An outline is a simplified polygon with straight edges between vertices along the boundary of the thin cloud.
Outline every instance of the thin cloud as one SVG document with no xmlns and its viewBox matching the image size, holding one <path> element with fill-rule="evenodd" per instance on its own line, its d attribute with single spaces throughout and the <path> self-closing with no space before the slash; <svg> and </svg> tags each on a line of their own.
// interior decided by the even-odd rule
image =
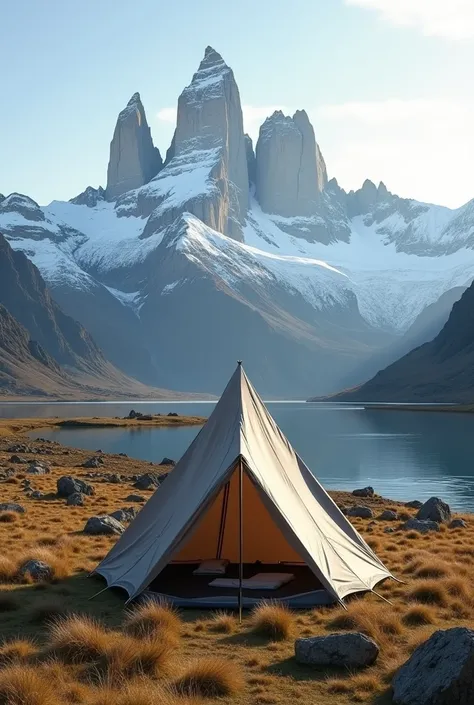
<svg viewBox="0 0 474 705">
<path fill-rule="evenodd" d="M 416 29 L 426 36 L 435 36 L 453 40 L 462 40 L 474 37 L 474 0 L 345 0 L 346 4 L 376 11 L 382 20 L 399 27 L 407 27 Z"/>
</svg>

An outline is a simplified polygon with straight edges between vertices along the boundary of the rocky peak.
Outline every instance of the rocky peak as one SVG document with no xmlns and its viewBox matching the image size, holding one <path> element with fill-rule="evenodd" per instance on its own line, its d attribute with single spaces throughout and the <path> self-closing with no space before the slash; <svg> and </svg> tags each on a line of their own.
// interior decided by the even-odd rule
<svg viewBox="0 0 474 705">
<path fill-rule="evenodd" d="M 245 141 L 246 155 L 249 183 L 253 185 L 255 184 L 256 176 L 256 165 L 255 154 L 251 137 L 247 133 L 244 136 Z"/>
<path fill-rule="evenodd" d="M 107 200 L 115 200 L 122 194 L 148 183 L 162 169 L 162 160 L 158 149 L 154 147 L 144 108 L 139 93 L 135 93 L 131 98 L 124 109 L 119 114 L 110 148 L 110 157 L 108 166 L 106 196 Z"/>
<path fill-rule="evenodd" d="M 90 207 L 95 207 L 99 201 L 103 201 L 106 197 L 106 193 L 104 189 L 100 186 L 96 189 L 89 185 L 83 192 L 74 198 L 70 199 L 70 203 L 77 205 L 84 205 Z"/>
<path fill-rule="evenodd" d="M 350 191 L 347 195 L 347 211 L 350 218 L 360 215 L 364 215 L 372 211 L 381 203 L 386 203 L 391 201 L 393 197 L 385 186 L 381 181 L 378 187 L 370 180 L 366 179 L 363 184 L 361 189 L 354 191 Z"/>
<path fill-rule="evenodd" d="M 278 109 L 271 117 L 267 118 L 261 127 L 256 149 L 256 194 L 261 206 L 264 211 L 288 217 L 314 215 L 317 210 L 320 192 L 326 187 L 327 181 L 326 167 L 315 138 L 314 131 L 307 114 L 304 110 L 298 111 L 291 118 Z"/>
<path fill-rule="evenodd" d="M 16 193 L 14 192 L 2 200 L 0 200 L 0 213 L 18 213 L 24 217 L 27 220 L 36 222 L 45 220 L 45 216 L 39 205 L 32 199 L 22 194 Z"/>
</svg>

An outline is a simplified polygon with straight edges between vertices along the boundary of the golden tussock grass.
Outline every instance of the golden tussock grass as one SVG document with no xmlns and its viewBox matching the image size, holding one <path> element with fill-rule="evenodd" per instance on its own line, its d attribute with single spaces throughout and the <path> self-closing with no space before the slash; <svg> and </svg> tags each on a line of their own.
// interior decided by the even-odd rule
<svg viewBox="0 0 474 705">
<path fill-rule="evenodd" d="M 175 681 L 176 690 L 181 694 L 193 697 L 198 696 L 210 698 L 233 696 L 239 693 L 244 688 L 244 678 L 241 669 L 235 662 L 215 657 L 201 659 L 188 666 L 184 673 Z"/>
<path fill-rule="evenodd" d="M 442 581 L 430 580 L 425 580 L 419 582 L 409 593 L 409 599 L 420 603 L 436 605 L 442 607 L 447 606 L 447 593 Z"/>
<path fill-rule="evenodd" d="M 230 634 L 237 630 L 237 621 L 236 616 L 232 614 L 224 611 L 217 611 L 212 615 L 209 623 L 209 627 L 210 631 L 217 633 L 221 633 Z"/>
<path fill-rule="evenodd" d="M 148 676 L 156 678 L 169 674 L 173 652 L 169 645 L 160 639 L 150 637 L 143 639 L 137 639 L 130 636 L 118 634 L 110 634 L 110 643 L 100 658 L 94 662 L 89 673 L 91 680 L 101 680 L 105 679 L 116 684 L 138 676 Z"/>
<path fill-rule="evenodd" d="M 13 665 L 0 670 L 0 705 L 63 705 L 58 698 L 54 682 L 51 681 L 44 676 L 39 669 L 22 665 Z"/>
<path fill-rule="evenodd" d="M 111 637 L 101 624 L 89 617 L 73 615 L 65 619 L 59 619 L 50 626 L 48 642 L 49 649 L 54 656 L 65 663 L 78 663 L 95 661 L 104 656 L 109 647 Z"/>
<path fill-rule="evenodd" d="M 410 627 L 417 627 L 436 623 L 437 619 L 436 611 L 432 607 L 422 604 L 420 605 L 416 605 L 408 609 L 403 616 L 402 620 L 404 624 Z"/>
<path fill-rule="evenodd" d="M 294 614 L 286 607 L 270 601 L 262 601 L 252 612 L 250 618 L 250 627 L 254 633 L 274 641 L 279 641 L 289 639 L 293 634 L 295 627 L 295 619 Z"/>
<path fill-rule="evenodd" d="M 38 646 L 33 642 L 27 639 L 14 639 L 3 644 L 0 648 L 0 665 L 19 663 L 26 663 L 39 652 Z"/>
<path fill-rule="evenodd" d="M 178 613 L 174 608 L 164 601 L 147 600 L 127 610 L 123 624 L 123 630 L 130 635 L 138 637 L 156 637 L 161 636 L 161 638 L 170 642 L 178 642 L 182 626 L 182 622 Z"/>
<path fill-rule="evenodd" d="M 400 617 L 395 611 L 386 604 L 376 603 L 372 600 L 357 598 L 349 604 L 346 611 L 341 609 L 327 622 L 327 627 L 331 629 L 344 630 L 355 630 L 360 631 L 373 638 L 381 644 L 385 644 L 387 640 L 392 637 L 399 636 L 403 631 L 403 626 L 401 622 Z"/>
<path fill-rule="evenodd" d="M 0 522 L 3 523 L 13 523 L 17 522 L 19 518 L 18 513 L 9 511 L 3 511 L 5 512 L 0 512 Z"/>
</svg>

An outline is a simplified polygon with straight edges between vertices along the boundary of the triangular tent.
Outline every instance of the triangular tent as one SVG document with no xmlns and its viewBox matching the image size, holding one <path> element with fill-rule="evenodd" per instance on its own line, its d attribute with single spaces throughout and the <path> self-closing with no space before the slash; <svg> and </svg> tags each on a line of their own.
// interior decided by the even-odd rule
<svg viewBox="0 0 474 705">
<path fill-rule="evenodd" d="M 226 559 L 230 568 L 245 565 L 246 575 L 269 571 L 292 574 L 295 579 L 279 592 L 245 590 L 246 604 L 263 597 L 286 597 L 288 602 L 295 593 L 327 595 L 328 601 L 341 600 L 349 594 L 371 590 L 379 581 L 392 576 L 322 487 L 289 443 L 267 410 L 239 364 L 209 419 L 176 466 L 95 571 L 104 577 L 108 585 L 124 588 L 131 599 L 150 588 L 171 598 L 181 595 L 181 603 L 230 604 L 236 600 L 236 590 L 211 587 L 212 575 L 193 579 L 193 570 L 200 561 L 211 559 Z M 311 580 L 303 579 L 303 567 Z"/>
</svg>

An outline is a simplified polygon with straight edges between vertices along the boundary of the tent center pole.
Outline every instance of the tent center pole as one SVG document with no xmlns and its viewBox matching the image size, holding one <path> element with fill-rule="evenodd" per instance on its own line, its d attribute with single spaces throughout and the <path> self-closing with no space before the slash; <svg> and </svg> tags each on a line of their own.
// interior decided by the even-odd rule
<svg viewBox="0 0 474 705">
<path fill-rule="evenodd" d="M 239 457 L 239 595 L 238 599 L 239 615 L 239 624 L 242 624 L 242 605 L 243 597 L 242 593 L 243 579 L 243 466 L 242 459 Z"/>
</svg>

